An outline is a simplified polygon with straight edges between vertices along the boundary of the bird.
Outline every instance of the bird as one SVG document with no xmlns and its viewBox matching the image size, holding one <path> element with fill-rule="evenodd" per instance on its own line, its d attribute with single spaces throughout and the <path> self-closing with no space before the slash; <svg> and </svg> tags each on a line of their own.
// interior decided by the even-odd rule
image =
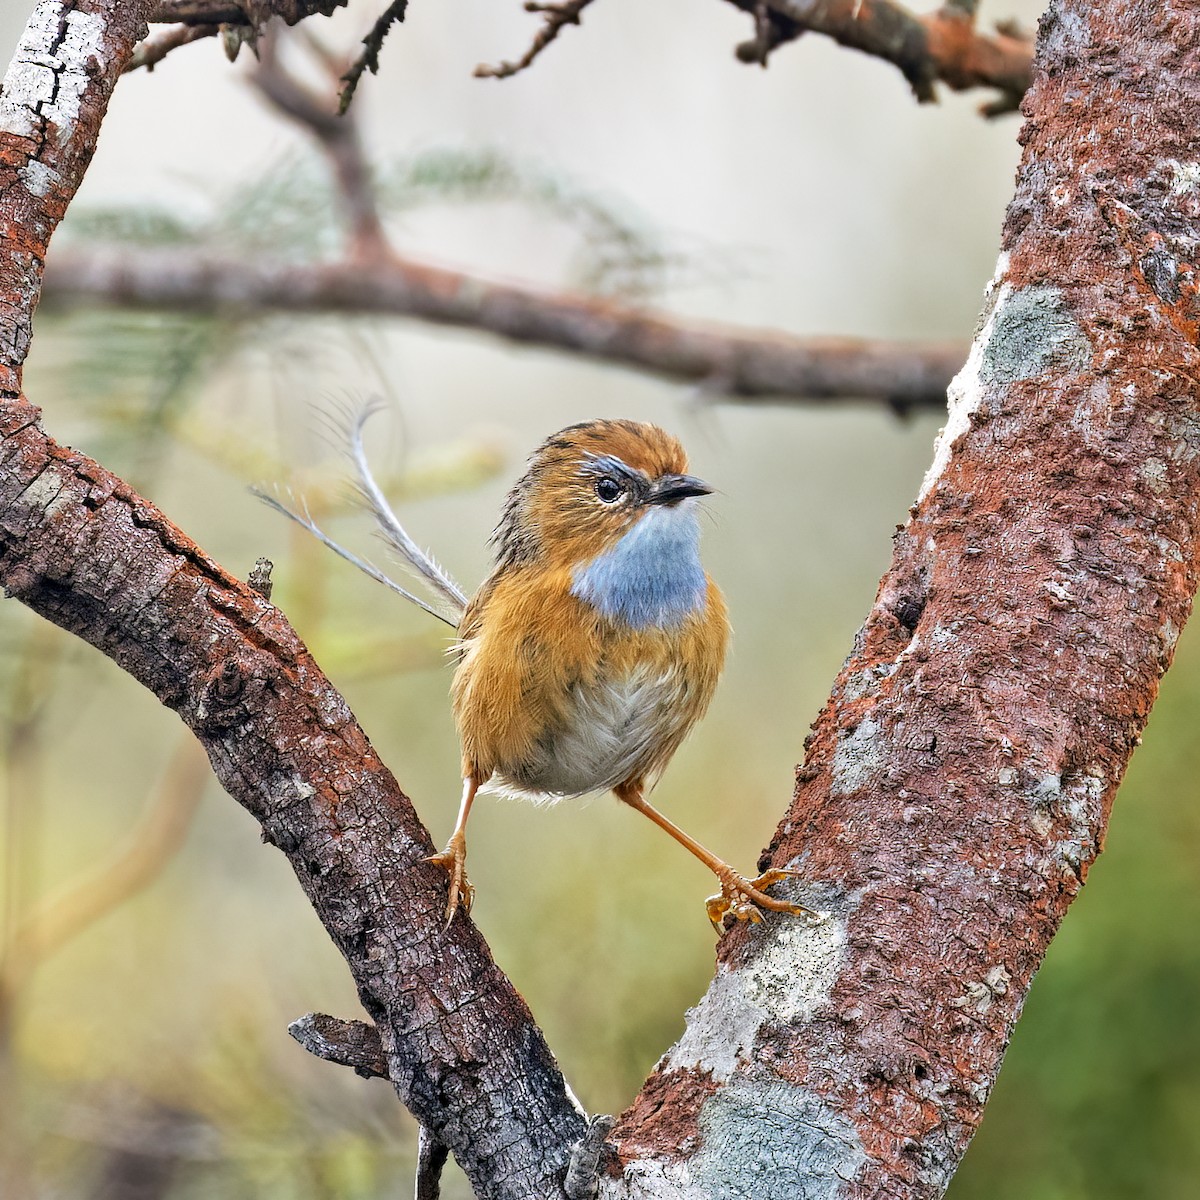
<svg viewBox="0 0 1200 1200">
<path fill-rule="evenodd" d="M 708 709 L 724 664 L 730 631 L 725 600 L 701 563 L 698 503 L 714 489 L 688 471 L 687 455 L 677 438 L 655 425 L 620 419 L 598 419 L 567 426 L 539 444 L 506 498 L 492 538 L 496 562 L 470 599 L 446 571 L 406 533 L 371 474 L 364 447 L 363 425 L 382 405 L 372 401 L 347 425 L 359 492 L 386 541 L 429 594 L 424 600 L 325 536 L 306 511 L 297 513 L 266 493 L 257 494 L 349 560 L 456 630 L 452 707 L 461 745 L 462 798 L 453 832 L 442 851 L 424 860 L 446 872 L 446 925 L 475 901 L 466 869 L 468 819 L 478 793 L 489 791 L 554 802 L 610 791 L 625 805 L 647 817 L 700 860 L 717 878 L 720 890 L 706 901 L 707 916 L 719 934 L 732 921 L 759 922 L 768 911 L 820 920 L 815 911 L 766 891 L 797 872 L 779 867 L 749 878 L 719 858 L 648 802 L 648 794 L 685 738 Z"/>
</svg>

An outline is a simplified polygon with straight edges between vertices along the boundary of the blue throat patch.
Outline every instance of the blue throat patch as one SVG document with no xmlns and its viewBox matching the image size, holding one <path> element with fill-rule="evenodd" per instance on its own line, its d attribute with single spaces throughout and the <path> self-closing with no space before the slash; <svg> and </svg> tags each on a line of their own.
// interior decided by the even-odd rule
<svg viewBox="0 0 1200 1200">
<path fill-rule="evenodd" d="M 686 501 L 674 507 L 651 507 L 611 549 L 574 569 L 571 593 L 591 604 L 606 617 L 621 620 L 633 628 L 675 626 L 704 605 L 707 586 L 699 555 L 699 525 L 693 505 Z"/>
</svg>

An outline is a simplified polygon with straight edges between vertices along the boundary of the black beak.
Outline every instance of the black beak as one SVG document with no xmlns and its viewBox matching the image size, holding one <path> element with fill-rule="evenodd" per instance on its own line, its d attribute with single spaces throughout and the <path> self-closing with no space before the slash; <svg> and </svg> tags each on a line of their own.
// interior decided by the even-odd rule
<svg viewBox="0 0 1200 1200">
<path fill-rule="evenodd" d="M 652 485 L 647 496 L 647 503 L 658 504 L 672 505 L 686 498 L 711 494 L 713 489 L 699 478 L 688 475 L 668 474 L 660 477 Z"/>
</svg>

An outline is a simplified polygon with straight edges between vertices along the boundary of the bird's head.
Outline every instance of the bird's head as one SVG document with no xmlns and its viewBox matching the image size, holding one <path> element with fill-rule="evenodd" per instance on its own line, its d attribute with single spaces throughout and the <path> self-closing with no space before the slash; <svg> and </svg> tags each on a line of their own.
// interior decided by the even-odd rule
<svg viewBox="0 0 1200 1200">
<path fill-rule="evenodd" d="M 709 494 L 713 489 L 687 472 L 687 457 L 679 441 L 657 426 L 625 420 L 598 420 L 568 427 L 547 438 L 531 456 L 525 472 L 510 491 L 494 537 L 498 550 L 498 567 L 531 563 L 570 566 L 609 551 L 646 516 L 674 511 L 683 516 L 692 498 Z"/>
</svg>

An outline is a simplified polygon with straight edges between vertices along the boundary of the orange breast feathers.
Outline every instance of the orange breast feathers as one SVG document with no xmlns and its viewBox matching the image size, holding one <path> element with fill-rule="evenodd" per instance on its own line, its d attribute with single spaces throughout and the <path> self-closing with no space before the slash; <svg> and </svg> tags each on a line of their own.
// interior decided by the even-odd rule
<svg viewBox="0 0 1200 1200">
<path fill-rule="evenodd" d="M 464 776 L 492 781 L 492 788 L 546 798 L 580 795 L 636 780 L 652 784 L 709 704 L 722 668 L 729 632 L 725 605 L 719 590 L 705 574 L 703 602 L 683 618 L 666 625 L 633 626 L 578 595 L 578 570 L 533 563 L 494 574 L 472 601 L 461 626 L 461 659 L 453 683 L 453 705 L 462 743 Z"/>
</svg>

